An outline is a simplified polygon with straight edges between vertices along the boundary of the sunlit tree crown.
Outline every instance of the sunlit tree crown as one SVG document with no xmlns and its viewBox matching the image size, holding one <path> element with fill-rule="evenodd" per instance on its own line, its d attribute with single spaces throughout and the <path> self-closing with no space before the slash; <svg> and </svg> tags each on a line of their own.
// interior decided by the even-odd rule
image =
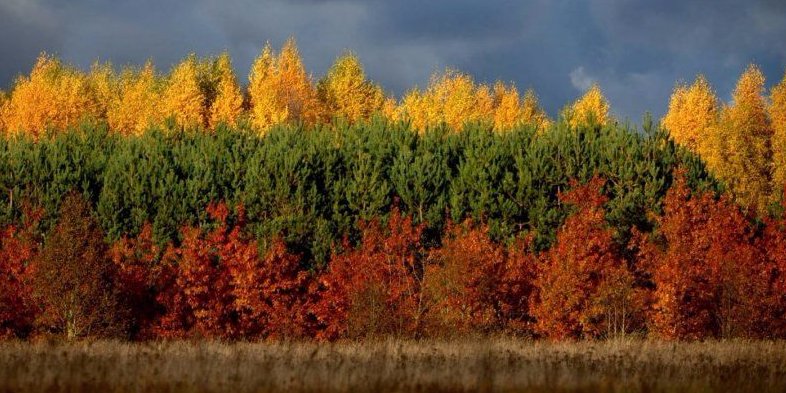
<svg viewBox="0 0 786 393">
<path fill-rule="evenodd" d="M 777 199 L 782 196 L 786 187 L 786 74 L 784 78 L 775 86 L 771 89 L 770 99 L 771 103 L 769 109 L 773 132 L 771 144 L 772 144 L 773 162 L 773 196 Z"/>
<path fill-rule="evenodd" d="M 210 108 L 209 126 L 213 128 L 221 122 L 231 125 L 235 125 L 243 110 L 243 94 L 237 82 L 230 58 L 227 53 L 224 53 L 217 58 L 215 63 L 216 85 L 215 98 Z"/>
<path fill-rule="evenodd" d="M 254 62 L 249 79 L 249 92 L 252 109 L 252 122 L 259 130 L 264 131 L 274 124 L 293 121 L 301 121 L 307 124 L 313 124 L 319 119 L 321 112 L 315 89 L 311 82 L 311 78 L 306 72 L 295 43 L 294 39 L 289 39 L 285 44 L 279 56 L 275 56 L 270 45 L 266 45 L 262 53 Z"/>
<path fill-rule="evenodd" d="M 367 119 L 374 113 L 381 110 L 385 99 L 382 89 L 378 86 L 366 80 L 363 68 L 359 60 L 355 55 L 348 53 L 338 59 L 318 85 L 318 95 L 327 112 L 333 116 L 342 117 L 352 122 Z"/>
<path fill-rule="evenodd" d="M 206 98 L 203 93 L 200 87 L 199 72 L 199 68 L 196 56 L 192 54 L 173 68 L 168 78 L 163 94 L 161 102 L 165 117 L 172 117 L 178 125 L 187 128 L 199 127 L 203 125 L 205 116 L 204 111 Z"/>
<path fill-rule="evenodd" d="M 162 119 L 162 112 L 159 107 L 161 82 L 151 61 L 147 61 L 141 70 L 127 69 L 122 72 L 119 79 L 119 93 L 116 99 L 111 102 L 108 108 L 107 120 L 111 129 L 124 134 L 140 134 L 151 125 L 160 123 Z"/>
<path fill-rule="evenodd" d="M 592 121 L 601 125 L 605 125 L 610 119 L 609 110 L 610 110 L 608 102 L 605 98 L 598 84 L 593 84 L 585 94 L 573 104 L 570 111 L 569 122 L 572 127 L 577 127 L 582 124 L 587 124 Z"/>
<path fill-rule="evenodd" d="M 770 142 L 772 130 L 768 116 L 764 85 L 765 81 L 762 72 L 754 65 L 750 65 L 740 78 L 732 95 L 732 105 L 725 109 L 724 123 L 721 138 L 727 145 L 726 157 L 727 164 L 722 166 L 719 174 L 731 187 L 736 198 L 742 205 L 757 208 L 761 210 L 765 209 L 770 192 L 771 171 L 770 164 L 771 153 Z"/>
<path fill-rule="evenodd" d="M 542 131 L 546 129 L 551 125 L 551 121 L 545 111 L 540 104 L 537 95 L 533 89 L 528 89 L 525 93 L 522 105 L 521 115 L 523 123 L 536 126 L 539 131 Z"/>
<path fill-rule="evenodd" d="M 63 64 L 56 58 L 42 53 L 37 60 L 29 76 L 20 77 L 16 83 L 6 109 L 4 122 L 7 129 L 14 131 L 20 131 L 24 130 L 38 136 L 48 128 L 61 130 L 73 126 L 86 119 L 94 119 L 99 116 L 97 101 L 84 74 L 80 73 L 72 68 Z"/>
</svg>

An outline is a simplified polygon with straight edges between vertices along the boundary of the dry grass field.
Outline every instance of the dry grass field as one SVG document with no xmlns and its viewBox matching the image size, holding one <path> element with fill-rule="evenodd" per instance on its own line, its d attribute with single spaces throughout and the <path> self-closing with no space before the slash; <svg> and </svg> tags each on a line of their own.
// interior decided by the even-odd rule
<svg viewBox="0 0 786 393">
<path fill-rule="evenodd" d="M 0 392 L 276 392 L 411 392 L 499 391 L 506 392 L 786 392 L 786 342 L 745 341 L 689 343 L 671 343 L 635 340 L 567 343 L 551 343 L 501 338 L 490 339 L 443 341 L 410 341 L 392 340 L 332 343 L 292 342 L 266 343 L 172 342 L 138 344 L 102 341 L 71 344 L 11 342 L 0 343 Z"/>
</svg>

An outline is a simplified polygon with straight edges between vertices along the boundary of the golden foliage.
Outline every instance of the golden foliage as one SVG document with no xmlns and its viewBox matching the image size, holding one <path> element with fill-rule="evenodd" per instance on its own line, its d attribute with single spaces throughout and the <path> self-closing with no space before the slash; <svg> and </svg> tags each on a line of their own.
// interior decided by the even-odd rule
<svg viewBox="0 0 786 393">
<path fill-rule="evenodd" d="M 348 53 L 339 58 L 320 82 L 317 87 L 318 96 L 329 115 L 343 118 L 353 123 L 362 120 L 367 120 L 376 112 L 381 110 L 385 102 L 385 97 L 381 87 L 366 80 L 363 68 L 358 58 L 353 53 Z"/>
<path fill-rule="evenodd" d="M 103 120 L 107 117 L 109 103 L 116 97 L 118 88 L 118 82 L 111 63 L 99 63 L 97 62 L 92 65 L 90 73 L 86 76 L 90 89 L 95 97 L 97 116 Z"/>
<path fill-rule="evenodd" d="M 0 90 L 0 136 L 4 133 L 6 129 L 5 124 L 5 116 L 6 107 L 8 100 L 7 93 L 6 93 L 2 90 Z"/>
<path fill-rule="evenodd" d="M 720 140 L 718 140 L 719 128 L 719 113 L 718 100 L 711 86 L 703 75 L 699 75 L 691 86 L 681 85 L 676 86 L 670 100 L 668 111 L 662 121 L 663 126 L 668 129 L 675 142 L 700 155 L 711 168 L 718 168 L 722 159 Z"/>
<path fill-rule="evenodd" d="M 738 202 L 744 206 L 748 206 L 762 210 L 766 207 L 770 192 L 770 182 L 771 178 L 770 163 L 771 153 L 769 143 L 773 133 L 767 111 L 767 104 L 764 95 L 764 74 L 754 65 L 750 65 L 741 76 L 733 93 L 733 104 L 727 108 L 723 117 L 724 123 L 720 140 L 727 142 L 727 148 L 725 153 L 726 161 L 718 170 L 718 174 L 731 188 Z"/>
<path fill-rule="evenodd" d="M 593 122 L 600 125 L 605 125 L 610 121 L 609 104 L 605 98 L 598 84 L 593 84 L 589 90 L 579 99 L 573 104 L 567 112 L 567 116 L 570 126 L 575 128 L 583 124 L 588 124 Z"/>
<path fill-rule="evenodd" d="M 236 124 L 243 111 L 243 95 L 236 79 L 229 55 L 224 53 L 216 59 L 215 66 L 216 82 L 215 97 L 210 108 L 209 127 L 213 128 L 222 122 L 232 126 Z"/>
<path fill-rule="evenodd" d="M 525 93 L 523 103 L 522 101 L 521 119 L 524 124 L 534 125 L 541 132 L 549 127 L 552 123 L 545 111 L 540 105 L 536 94 L 533 89 L 528 89 Z"/>
<path fill-rule="evenodd" d="M 177 124 L 185 128 L 203 127 L 205 118 L 206 98 L 200 87 L 200 67 L 195 55 L 191 54 L 185 60 L 174 67 L 169 76 L 162 94 L 161 107 L 165 118 L 173 118 Z"/>
<path fill-rule="evenodd" d="M 29 77 L 22 76 L 17 80 L 5 111 L 4 122 L 8 130 L 13 132 L 24 130 L 36 137 L 40 136 L 46 129 L 64 129 L 74 126 L 84 119 L 95 119 L 100 115 L 97 101 L 92 93 L 89 83 L 85 75 L 62 63 L 52 56 L 42 53 L 38 58 Z"/>
<path fill-rule="evenodd" d="M 107 115 L 107 121 L 111 129 L 126 135 L 139 134 L 151 125 L 162 123 L 162 114 L 159 108 L 161 82 L 155 71 L 152 62 L 148 61 L 141 70 L 126 69 L 120 74 L 118 94 L 108 106 Z"/>
<path fill-rule="evenodd" d="M 771 142 L 773 158 L 773 197 L 780 198 L 786 187 L 786 74 L 782 81 L 772 88 L 770 98 L 771 103 L 769 109 L 773 134 Z"/>
<path fill-rule="evenodd" d="M 251 99 L 252 113 L 252 123 L 263 132 L 276 123 L 301 121 L 306 124 L 313 124 L 317 122 L 321 113 L 318 99 L 310 77 L 305 70 L 294 40 L 290 38 L 284 45 L 278 57 L 275 56 L 270 45 L 266 44 L 262 54 L 255 61 L 250 74 L 249 94 Z"/>
<path fill-rule="evenodd" d="M 468 75 L 448 68 L 444 73 L 433 75 L 428 88 L 422 92 L 416 89 L 412 90 L 404 97 L 400 111 L 401 118 L 409 120 L 416 129 L 423 130 L 429 127 L 435 127 L 443 122 L 454 129 L 461 129 L 464 124 L 477 121 L 493 121 L 494 106 L 492 94 L 488 86 L 475 84 L 474 80 Z"/>
</svg>

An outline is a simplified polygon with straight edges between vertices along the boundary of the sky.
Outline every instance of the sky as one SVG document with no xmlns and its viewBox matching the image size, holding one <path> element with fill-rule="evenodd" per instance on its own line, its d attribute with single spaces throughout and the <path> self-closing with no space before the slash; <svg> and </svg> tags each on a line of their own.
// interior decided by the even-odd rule
<svg viewBox="0 0 786 393">
<path fill-rule="evenodd" d="M 151 58 L 163 72 L 190 53 L 207 56 L 229 51 L 241 81 L 246 81 L 250 65 L 267 41 L 277 48 L 290 36 L 296 39 L 307 69 L 318 79 L 343 52 L 350 50 L 360 57 L 368 76 L 398 98 L 413 86 L 425 87 L 431 74 L 449 67 L 470 73 L 480 82 L 512 81 L 521 89 L 534 88 L 547 111 L 553 116 L 595 82 L 599 83 L 618 118 L 638 123 L 646 110 L 659 117 L 667 110 L 668 98 L 677 81 L 691 82 L 699 72 L 707 76 L 722 100 L 729 100 L 737 78 L 750 62 L 758 64 L 767 77 L 768 86 L 782 80 L 786 66 L 786 0 L 656 0 L 543 0 L 521 1 L 491 0 L 476 1 L 458 0 L 293 0 L 287 1 L 209 0 L 0 0 L 0 88 L 8 91 L 17 75 L 28 73 L 38 54 L 44 50 L 84 69 L 96 60 L 109 61 L 116 65 L 139 65 Z"/>
</svg>

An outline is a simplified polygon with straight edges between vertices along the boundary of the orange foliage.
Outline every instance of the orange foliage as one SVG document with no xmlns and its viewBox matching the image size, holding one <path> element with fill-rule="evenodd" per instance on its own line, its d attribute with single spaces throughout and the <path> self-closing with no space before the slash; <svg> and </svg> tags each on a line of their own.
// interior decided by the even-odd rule
<svg viewBox="0 0 786 393">
<path fill-rule="evenodd" d="M 761 319 L 757 311 L 766 291 L 766 281 L 760 278 L 761 267 L 758 251 L 753 245 L 753 230 L 747 219 L 726 195 L 717 200 L 708 192 L 692 195 L 682 174 L 678 174 L 675 183 L 665 197 L 665 215 L 659 219 L 660 235 L 665 245 L 652 251 L 654 255 L 649 255 L 649 263 L 656 287 L 650 330 L 664 338 L 682 338 L 699 339 L 707 337 L 723 337 L 744 336 L 754 334 Z"/>
<path fill-rule="evenodd" d="M 595 178 L 585 185 L 577 187 L 565 194 L 560 194 L 560 200 L 578 207 L 577 211 L 568 218 L 557 234 L 556 244 L 543 256 L 535 283 L 537 291 L 532 307 L 537 323 L 536 330 L 541 334 L 554 339 L 623 335 L 631 330 L 635 314 L 640 311 L 640 297 L 633 285 L 633 276 L 628 270 L 613 239 L 613 231 L 606 225 L 603 207 L 607 199 L 600 191 L 605 181 Z"/>
<path fill-rule="evenodd" d="M 487 227 L 468 222 L 460 226 L 449 225 L 442 247 L 433 250 L 429 258 L 430 262 L 425 268 L 424 285 L 424 297 L 428 302 L 429 319 L 433 321 L 435 333 L 459 333 L 500 331 L 506 329 L 523 331 L 529 318 L 527 302 L 532 289 L 532 275 L 536 261 L 533 254 L 527 253 L 525 245 L 517 243 L 510 252 L 489 238 Z"/>
<path fill-rule="evenodd" d="M 12 225 L 0 230 L 0 339 L 25 336 L 31 331 L 37 311 L 33 301 L 30 282 L 31 272 L 30 264 L 38 251 L 38 245 L 34 239 L 30 224 L 26 228 L 18 229 Z"/>
<path fill-rule="evenodd" d="M 322 328 L 317 334 L 318 339 L 331 339 L 369 335 L 388 334 L 398 335 L 417 332 L 423 312 L 423 304 L 421 300 L 422 266 L 423 247 L 420 242 L 424 224 L 414 225 L 410 217 L 403 217 L 397 208 L 390 213 L 387 227 L 383 228 L 377 220 L 363 224 L 361 244 L 357 248 L 333 257 L 326 271 L 320 279 L 321 297 L 314 308 L 315 315 Z"/>
<path fill-rule="evenodd" d="M 152 226 L 147 222 L 136 237 L 125 237 L 114 243 L 109 252 L 110 257 L 116 268 L 117 273 L 116 284 L 125 299 L 130 312 L 134 317 L 133 326 L 130 327 L 132 336 L 139 338 L 153 338 L 152 324 L 161 312 L 156 300 L 156 290 L 160 283 L 159 276 L 162 272 L 161 258 L 162 250 L 153 240 Z"/>
</svg>

